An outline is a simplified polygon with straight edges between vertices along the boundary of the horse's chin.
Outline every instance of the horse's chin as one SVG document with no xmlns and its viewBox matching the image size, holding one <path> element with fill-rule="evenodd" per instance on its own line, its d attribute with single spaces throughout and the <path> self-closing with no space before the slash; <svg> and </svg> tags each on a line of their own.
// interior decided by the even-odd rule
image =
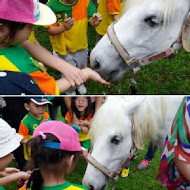
<svg viewBox="0 0 190 190">
<path fill-rule="evenodd" d="M 98 188 L 92 188 L 94 187 L 87 188 L 90 190 L 106 190 L 107 189 L 107 185 L 105 185 L 101 188 L 96 189 Z"/>
<path fill-rule="evenodd" d="M 101 73 L 99 73 L 101 76 L 103 78 L 107 81 L 112 83 L 117 81 L 121 78 L 123 78 L 121 77 L 125 74 L 118 74 L 113 76 L 113 75 L 106 76 L 102 75 L 101 74 Z"/>
</svg>

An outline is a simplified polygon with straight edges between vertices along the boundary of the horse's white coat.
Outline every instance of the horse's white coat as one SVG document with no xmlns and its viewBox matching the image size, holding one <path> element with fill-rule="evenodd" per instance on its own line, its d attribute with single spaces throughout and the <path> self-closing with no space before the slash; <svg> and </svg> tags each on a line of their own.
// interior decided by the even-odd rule
<svg viewBox="0 0 190 190">
<path fill-rule="evenodd" d="M 189 11 L 190 7 L 190 0 L 140 0 L 127 0 L 126 11 L 119 21 L 114 25 L 115 32 L 117 37 L 122 45 L 127 51 L 131 57 L 138 59 L 144 58 L 151 55 L 159 53 L 168 49 L 177 40 L 186 17 Z M 101 74 L 104 78 L 111 81 L 119 79 L 125 72 L 129 70 L 128 66 L 124 62 L 118 54 L 108 38 L 107 33 L 99 42 L 91 52 L 91 63 L 95 70 Z M 153 28 L 148 24 L 152 22 L 157 23 Z M 152 16 L 155 18 L 149 19 L 148 19 L 151 22 L 144 21 L 149 18 Z"/>
<path fill-rule="evenodd" d="M 132 135 L 132 129 L 135 133 L 135 138 L 134 138 L 137 148 L 143 148 L 145 138 L 149 138 L 153 139 L 154 143 L 161 147 L 166 136 L 168 129 L 171 125 L 174 117 L 183 97 L 181 96 L 168 96 L 164 97 L 160 96 L 110 96 L 98 111 L 94 117 L 92 123 L 90 131 L 92 138 L 93 145 L 92 156 L 100 163 L 106 167 L 111 170 L 116 170 L 120 165 L 129 155 L 133 140 Z M 105 188 L 107 184 L 107 177 L 95 168 L 90 164 L 88 164 L 85 175 L 83 179 L 83 182 L 88 188 L 93 187 L 94 190 L 101 190 Z M 117 144 L 113 143 L 113 139 L 120 143 Z M 134 120 L 134 128 L 132 128 L 133 122 Z"/>
</svg>

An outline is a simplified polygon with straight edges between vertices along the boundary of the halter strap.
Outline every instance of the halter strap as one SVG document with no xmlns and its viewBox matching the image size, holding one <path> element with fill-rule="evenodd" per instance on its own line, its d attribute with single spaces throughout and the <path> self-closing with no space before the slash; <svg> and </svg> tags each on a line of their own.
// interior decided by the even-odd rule
<svg viewBox="0 0 190 190">
<path fill-rule="evenodd" d="M 118 53 L 128 66 L 131 70 L 135 73 L 139 70 L 142 65 L 146 65 L 156 60 L 174 55 L 181 49 L 182 45 L 182 44 L 177 41 L 179 41 L 178 39 L 181 38 L 181 32 L 180 35 L 176 41 L 174 42 L 170 48 L 164 51 L 157 54 L 140 59 L 131 58 L 128 52 L 124 48 L 121 44 L 117 37 L 115 32 L 114 27 L 115 22 L 110 25 L 109 26 L 107 32 L 108 37 L 110 40 L 112 44 Z"/>
<path fill-rule="evenodd" d="M 98 162 L 91 154 L 91 152 L 90 151 L 87 157 L 88 162 L 92 165 L 97 169 L 100 171 L 112 180 L 112 190 L 116 189 L 115 188 L 115 185 L 117 181 L 119 175 L 122 169 L 126 164 L 126 163 L 130 161 L 134 154 L 134 149 L 136 148 L 135 145 L 135 141 L 134 122 L 133 115 L 131 119 L 132 125 L 131 131 L 132 137 L 132 145 L 130 150 L 130 154 L 122 163 L 117 169 L 118 170 L 110 170 Z"/>
</svg>

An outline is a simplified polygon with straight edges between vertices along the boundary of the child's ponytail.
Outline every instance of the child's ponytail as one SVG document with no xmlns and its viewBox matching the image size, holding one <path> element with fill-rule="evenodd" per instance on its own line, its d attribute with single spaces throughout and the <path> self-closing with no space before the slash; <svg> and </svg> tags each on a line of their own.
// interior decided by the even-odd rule
<svg viewBox="0 0 190 190">
<path fill-rule="evenodd" d="M 40 143 L 41 145 L 43 140 L 41 136 L 39 136 L 35 138 L 28 141 L 27 146 L 27 150 L 30 150 L 31 148 L 31 153 L 28 153 L 32 155 L 31 159 L 27 164 L 26 168 L 27 168 L 33 171 L 28 181 L 26 190 L 37 190 L 41 189 L 41 188 L 43 184 L 43 180 L 42 175 L 39 169 L 38 158 L 36 161 L 35 159 L 37 155 L 37 152 L 40 151 L 37 147 L 40 147 Z"/>
<path fill-rule="evenodd" d="M 32 190 L 37 190 L 41 189 L 41 188 L 43 184 L 43 179 L 41 173 L 39 169 L 34 169 L 31 175 L 27 184 L 27 188 L 25 189 Z"/>
</svg>

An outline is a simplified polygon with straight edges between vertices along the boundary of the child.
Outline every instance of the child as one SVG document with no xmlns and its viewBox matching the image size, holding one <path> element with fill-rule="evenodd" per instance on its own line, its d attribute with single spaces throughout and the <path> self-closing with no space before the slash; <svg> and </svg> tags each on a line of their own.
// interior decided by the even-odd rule
<svg viewBox="0 0 190 190">
<path fill-rule="evenodd" d="M 168 190 L 189 190 L 190 188 L 190 97 L 188 96 L 189 97 L 184 97 L 179 107 L 172 124 L 169 130 L 164 143 L 164 147 L 162 151 L 159 169 L 158 179 L 166 186 Z"/>
<path fill-rule="evenodd" d="M 20 145 L 21 139 L 22 141 L 22 136 L 16 133 L 15 129 L 11 128 L 4 120 L 0 118 L 0 175 L 5 177 L 1 177 L 0 180 L 0 188 L 1 190 L 5 189 L 1 186 L 4 186 L 10 183 L 19 179 L 21 179 L 28 180 L 28 179 L 30 176 L 30 174 L 26 172 L 23 172 L 15 168 L 6 168 L 12 160 L 13 156 L 12 152 L 17 149 Z"/>
<path fill-rule="evenodd" d="M 109 25 L 116 21 L 120 18 L 119 15 L 120 14 L 123 0 L 99 0 L 98 3 L 98 11 L 102 16 L 102 22 L 96 27 L 97 37 L 97 43 L 101 38 L 101 37 L 107 33 L 107 29 Z"/>
<path fill-rule="evenodd" d="M 96 8 L 93 3 L 89 0 L 49 0 L 47 4 L 54 12 L 57 18 L 57 22 L 51 26 L 47 28 L 47 31 L 50 36 L 50 39 L 54 53 L 57 56 L 61 58 L 70 63 L 79 69 L 83 69 L 87 67 L 88 59 L 88 52 L 87 31 L 88 23 L 94 27 L 98 26 L 101 21 L 101 15 L 98 13 L 96 13 Z M 84 85 L 80 85 L 82 86 L 77 87 L 77 90 L 80 94 L 86 94 L 86 89 Z M 75 88 L 67 92 L 67 94 L 72 95 L 76 95 Z"/>
<path fill-rule="evenodd" d="M 90 148 L 90 137 L 88 134 L 88 133 L 90 126 L 90 120 L 92 119 L 93 115 L 92 106 L 90 97 L 82 96 L 78 97 L 72 97 L 71 104 L 71 108 L 73 112 L 73 115 L 69 112 L 68 111 L 65 117 L 65 120 L 69 123 L 73 125 L 79 126 L 81 128 L 81 132 L 79 134 L 79 139 L 82 147 L 89 150 Z"/>
<path fill-rule="evenodd" d="M 56 20 L 55 16 L 51 10 L 47 6 L 40 3 L 36 0 L 27 0 L 23 1 L 19 0 L 11 0 L 13 1 L 6 0 L 2 0 L 0 10 L 0 63 L 1 61 L 0 70 L 4 70 L 24 72 L 28 73 L 34 80 L 38 85 L 43 92 L 49 94 L 58 94 L 63 92 L 71 87 L 70 82 L 65 79 L 60 79 L 55 82 L 55 79 L 47 74 L 30 55 L 29 53 L 24 50 L 20 45 L 27 40 L 33 28 L 32 24 L 45 25 L 53 24 Z M 83 74 L 86 79 L 90 78 L 104 83 L 105 81 L 95 72 L 88 68 L 82 70 Z M 14 4 L 14 6 L 11 5 Z"/>
<path fill-rule="evenodd" d="M 62 189 L 73 190 L 71 189 L 79 190 L 88 189 L 81 185 L 72 184 L 66 181 L 66 177 L 71 173 L 75 166 L 79 156 L 82 150 L 79 141 L 77 132 L 70 126 L 59 121 L 48 121 L 40 124 L 33 134 L 33 138 L 27 143 L 31 148 L 31 161 L 33 172 L 27 184 L 27 187 L 22 189 L 38 190 L 42 189 L 44 190 L 49 189 L 64 190 Z"/>
<path fill-rule="evenodd" d="M 22 120 L 20 124 L 18 133 L 23 136 L 23 138 L 22 143 L 25 144 L 30 139 L 31 139 L 35 129 L 36 129 L 39 124 L 46 120 L 48 120 L 50 119 L 49 115 L 46 111 L 47 107 L 47 104 L 52 104 L 47 98 L 43 97 L 29 97 L 24 99 L 26 100 L 25 101 L 24 106 L 28 113 Z M 27 159 L 28 161 L 29 157 L 27 153 L 25 145 L 24 146 L 24 155 L 26 161 Z"/>
</svg>

